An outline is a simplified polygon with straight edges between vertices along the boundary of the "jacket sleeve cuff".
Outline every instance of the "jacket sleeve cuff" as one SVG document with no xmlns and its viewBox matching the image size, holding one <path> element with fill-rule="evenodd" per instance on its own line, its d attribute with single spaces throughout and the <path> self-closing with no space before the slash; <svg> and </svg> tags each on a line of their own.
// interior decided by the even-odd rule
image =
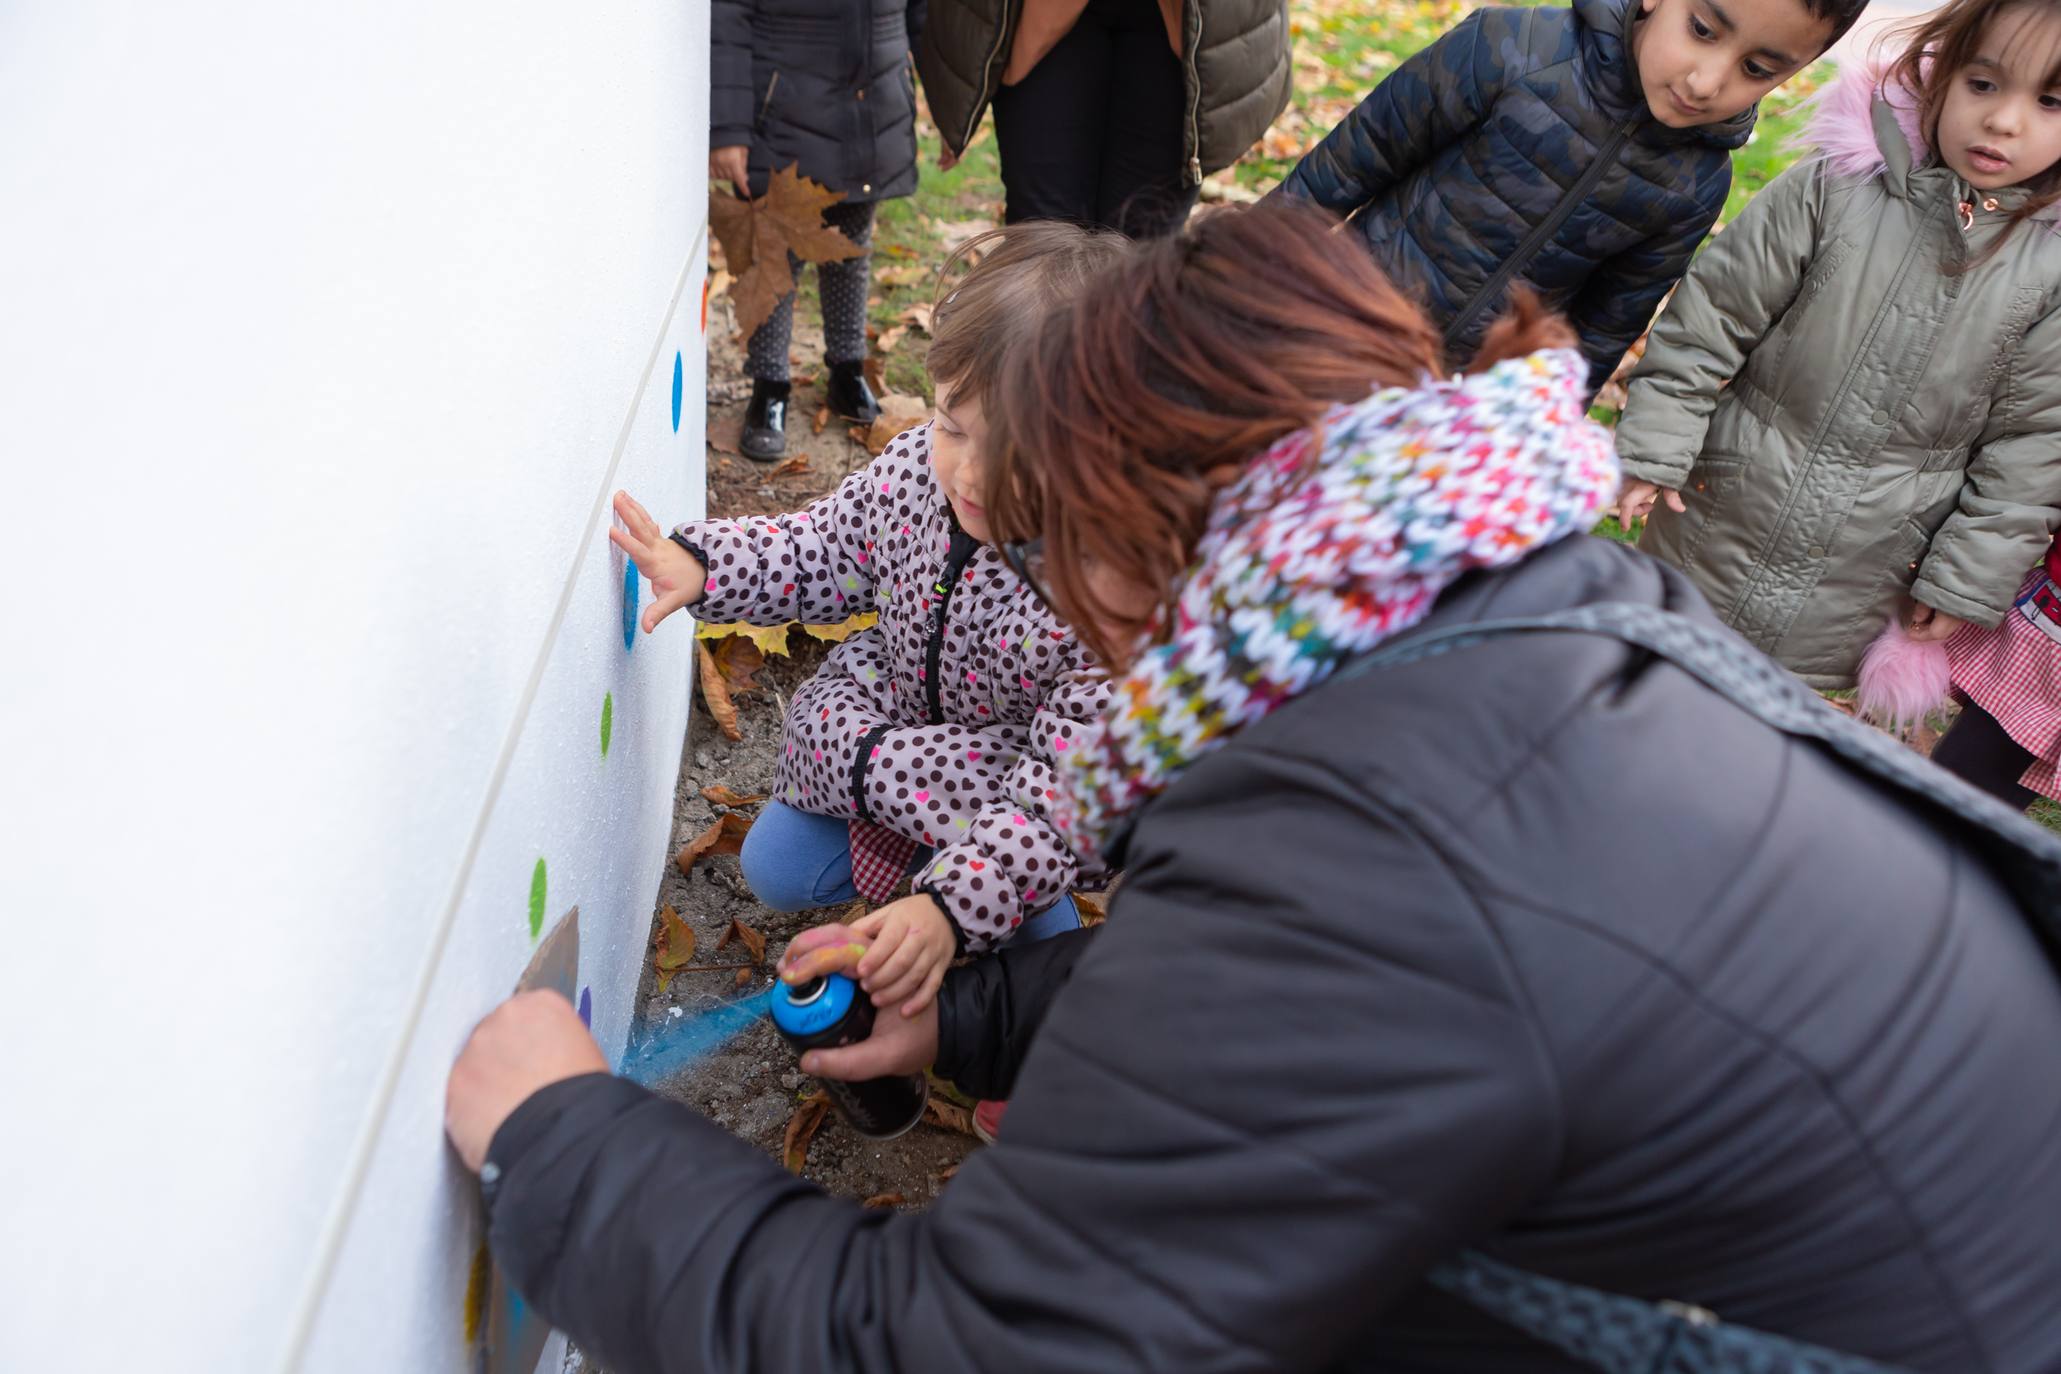
<svg viewBox="0 0 2061 1374">
<path fill-rule="evenodd" d="M 594 1072 L 556 1081 L 532 1093 L 502 1123 L 491 1140 L 481 1181 L 490 1219 L 512 1176 L 535 1151 L 538 1144 L 565 1124 L 605 1121 L 621 1114 L 651 1096 L 644 1088 L 607 1072 Z"/>
<path fill-rule="evenodd" d="M 964 841 L 939 850 L 915 881 L 914 888 L 933 896 L 958 932 L 964 954 L 983 954 L 1001 943 L 1025 914 L 1015 887 L 990 856 L 975 843 Z"/>
<path fill-rule="evenodd" d="M 1679 490 L 1684 487 L 1693 464 L 1663 463 L 1625 456 L 1620 451 L 1620 467 L 1625 479 L 1649 482 L 1661 487 Z"/>
<path fill-rule="evenodd" d="M 2009 610 L 2009 604 L 1998 607 L 1949 590 L 1921 576 L 1910 590 L 1914 599 L 1936 610 L 1986 629 L 1996 627 Z"/>
</svg>

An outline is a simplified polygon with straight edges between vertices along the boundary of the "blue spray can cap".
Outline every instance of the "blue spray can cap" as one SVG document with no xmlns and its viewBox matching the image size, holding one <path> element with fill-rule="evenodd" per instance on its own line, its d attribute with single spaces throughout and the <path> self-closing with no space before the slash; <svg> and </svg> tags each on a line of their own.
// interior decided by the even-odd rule
<svg viewBox="0 0 2061 1374">
<path fill-rule="evenodd" d="M 771 1016 L 777 1028 L 790 1037 L 812 1037 L 842 1021 L 851 1009 L 857 995 L 856 984 L 843 974 L 832 974 L 797 985 L 777 984 L 771 1003 Z"/>
</svg>

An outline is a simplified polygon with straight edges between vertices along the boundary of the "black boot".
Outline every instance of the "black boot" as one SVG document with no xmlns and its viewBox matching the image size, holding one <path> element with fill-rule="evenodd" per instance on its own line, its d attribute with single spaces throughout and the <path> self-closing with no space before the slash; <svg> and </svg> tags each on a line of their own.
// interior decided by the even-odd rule
<svg viewBox="0 0 2061 1374">
<path fill-rule="evenodd" d="M 833 414 L 848 421 L 869 425 L 880 416 L 879 406 L 864 377 L 863 362 L 828 363 L 827 403 Z"/>
<path fill-rule="evenodd" d="M 745 416 L 740 446 L 743 455 L 755 461 L 768 462 L 782 457 L 786 449 L 785 426 L 787 407 L 791 390 L 791 383 L 755 380 L 752 395 Z"/>
</svg>

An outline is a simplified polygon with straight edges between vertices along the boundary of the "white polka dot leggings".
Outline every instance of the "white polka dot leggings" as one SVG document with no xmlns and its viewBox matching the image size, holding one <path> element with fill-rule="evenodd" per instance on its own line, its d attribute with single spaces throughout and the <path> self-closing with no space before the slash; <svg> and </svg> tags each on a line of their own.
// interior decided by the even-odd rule
<svg viewBox="0 0 2061 1374">
<path fill-rule="evenodd" d="M 824 327 L 826 360 L 832 363 L 859 362 L 866 357 L 867 300 L 870 288 L 870 240 L 874 214 L 873 202 L 843 202 L 824 210 L 825 222 L 868 251 L 846 261 L 815 264 Z M 791 378 L 789 354 L 795 293 L 788 294 L 749 339 L 745 374 L 756 381 L 786 382 Z M 798 290 L 805 265 L 791 254 L 789 259 Z"/>
</svg>

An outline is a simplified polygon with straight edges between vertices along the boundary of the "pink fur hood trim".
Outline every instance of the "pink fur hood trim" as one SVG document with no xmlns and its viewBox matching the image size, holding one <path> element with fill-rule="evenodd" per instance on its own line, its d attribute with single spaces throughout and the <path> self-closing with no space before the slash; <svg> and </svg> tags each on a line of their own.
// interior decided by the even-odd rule
<svg viewBox="0 0 2061 1374">
<path fill-rule="evenodd" d="M 1860 60 L 1846 67 L 1812 98 L 1810 117 L 1798 143 L 1810 154 L 1827 162 L 1836 174 L 1863 179 L 1888 170 L 1888 150 L 1883 149 L 1874 123 L 1873 108 L 1878 97 L 1891 109 L 1902 132 L 1910 165 L 1920 164 L 1929 157 L 1920 128 L 1917 94 L 1890 78 L 1890 63 Z"/>
</svg>

